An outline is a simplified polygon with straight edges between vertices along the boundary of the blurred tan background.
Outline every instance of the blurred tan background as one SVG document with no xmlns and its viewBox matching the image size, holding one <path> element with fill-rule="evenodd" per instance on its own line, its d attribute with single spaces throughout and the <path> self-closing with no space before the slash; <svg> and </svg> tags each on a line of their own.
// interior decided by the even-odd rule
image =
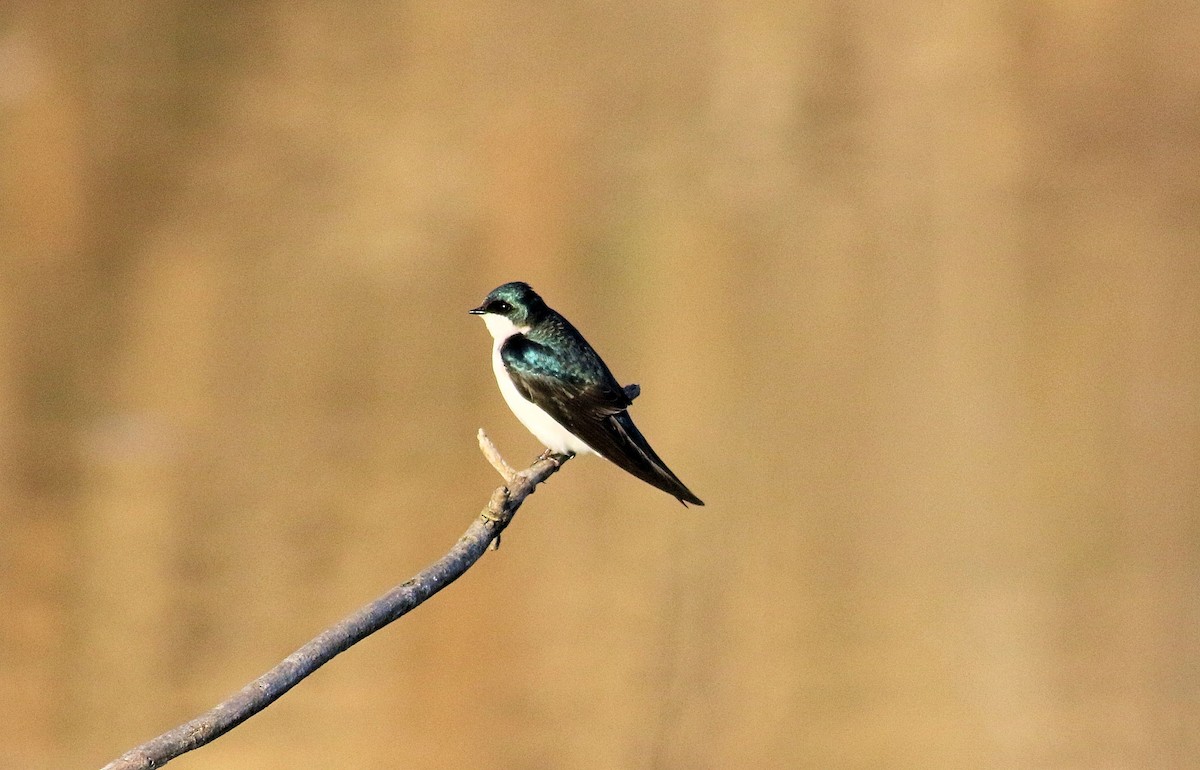
<svg viewBox="0 0 1200 770">
<path fill-rule="evenodd" d="M 0 9 L 0 768 L 94 767 L 217 702 L 340 617 L 441 555 L 468 524 L 498 481 L 474 445 L 483 425 L 515 463 L 541 450 L 505 408 L 489 369 L 490 337 L 466 311 L 501 281 L 527 279 L 583 330 L 623 380 L 644 386 L 633 414 L 653 444 L 709 506 L 691 510 L 594 457 L 572 463 L 525 506 L 497 553 L 418 611 L 345 654 L 234 733 L 171 764 L 177 768 L 1190 768 L 1200 763 L 1200 6 L 1187 3 L 299 3 L 15 2 Z"/>
</svg>

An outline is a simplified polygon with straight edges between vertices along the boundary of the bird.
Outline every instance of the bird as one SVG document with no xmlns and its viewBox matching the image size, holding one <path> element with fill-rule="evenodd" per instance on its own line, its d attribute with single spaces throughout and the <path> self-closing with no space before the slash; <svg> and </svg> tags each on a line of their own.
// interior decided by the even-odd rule
<svg viewBox="0 0 1200 770">
<path fill-rule="evenodd" d="M 503 284 L 490 292 L 479 306 L 467 312 L 481 317 L 493 339 L 492 366 L 500 391 L 515 417 L 552 453 L 569 456 L 593 453 L 605 458 L 636 477 L 674 496 L 680 503 L 703 506 L 704 502 L 687 488 L 654 451 L 628 414 L 628 407 L 640 393 L 639 385 L 621 386 L 597 352 L 565 317 L 549 307 L 528 283 L 517 281 Z"/>
</svg>

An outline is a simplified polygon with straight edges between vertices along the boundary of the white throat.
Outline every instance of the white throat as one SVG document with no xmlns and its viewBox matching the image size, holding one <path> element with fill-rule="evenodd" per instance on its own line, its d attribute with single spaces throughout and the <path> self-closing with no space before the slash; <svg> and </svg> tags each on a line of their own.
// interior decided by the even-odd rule
<svg viewBox="0 0 1200 770">
<path fill-rule="evenodd" d="M 518 327 L 511 320 L 504 316 L 492 313 L 486 313 L 481 316 L 488 330 L 493 337 L 497 345 L 512 336 L 519 333 L 523 334 L 531 331 L 529 326 Z"/>
</svg>

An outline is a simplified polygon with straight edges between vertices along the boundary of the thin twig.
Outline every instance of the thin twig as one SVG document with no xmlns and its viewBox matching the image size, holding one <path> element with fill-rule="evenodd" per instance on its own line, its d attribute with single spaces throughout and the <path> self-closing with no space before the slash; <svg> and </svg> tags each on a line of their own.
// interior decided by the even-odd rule
<svg viewBox="0 0 1200 770">
<path fill-rule="evenodd" d="M 480 428 L 477 436 L 481 450 L 495 470 L 500 474 L 507 484 L 511 484 L 518 472 L 506 461 L 482 428 Z"/>
<path fill-rule="evenodd" d="M 105 766 L 102 770 L 147 770 L 160 767 L 175 757 L 209 743 L 264 709 L 307 676 L 338 654 L 407 613 L 460 576 L 478 560 L 493 540 L 497 540 L 524 500 L 569 458 L 562 456 L 542 456 L 529 468 L 518 473 L 503 458 L 481 429 L 478 436 L 481 452 L 505 479 L 506 485 L 495 490 L 486 507 L 447 554 L 415 576 L 326 630 L 229 698 L 198 717 L 128 751 Z"/>
</svg>

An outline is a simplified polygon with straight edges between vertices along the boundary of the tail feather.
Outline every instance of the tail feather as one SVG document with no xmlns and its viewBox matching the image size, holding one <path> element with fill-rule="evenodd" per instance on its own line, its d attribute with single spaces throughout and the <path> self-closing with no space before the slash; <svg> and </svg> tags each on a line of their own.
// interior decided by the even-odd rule
<svg viewBox="0 0 1200 770">
<path fill-rule="evenodd" d="M 682 503 L 703 506 L 704 502 L 688 489 L 658 456 L 638 429 L 625 410 L 609 418 L 610 431 L 615 441 L 625 451 L 610 453 L 614 456 L 604 455 L 612 462 L 633 475 L 674 496 Z"/>
</svg>

